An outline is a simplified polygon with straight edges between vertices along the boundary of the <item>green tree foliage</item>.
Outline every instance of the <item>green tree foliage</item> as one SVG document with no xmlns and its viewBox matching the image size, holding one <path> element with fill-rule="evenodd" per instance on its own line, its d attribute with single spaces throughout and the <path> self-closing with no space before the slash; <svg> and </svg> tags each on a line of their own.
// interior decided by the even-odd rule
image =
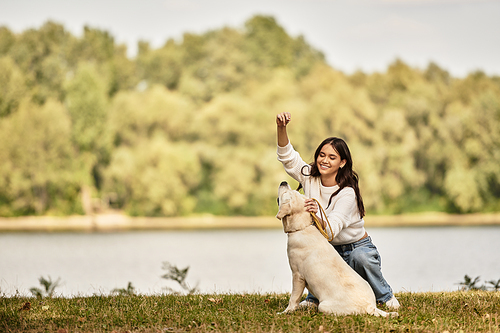
<svg viewBox="0 0 500 333">
<path fill-rule="evenodd" d="M 428 210 L 458 213 L 500 211 L 500 79 L 476 71 L 463 78 L 455 78 L 433 62 L 423 69 L 413 68 L 397 58 L 384 72 L 344 74 L 325 63 L 322 53 L 310 46 L 302 36 L 291 37 L 273 17 L 257 15 L 251 18 L 239 28 L 226 27 L 199 34 L 186 33 L 178 40 L 169 39 L 160 48 L 152 48 L 147 41 L 139 41 L 137 57 L 129 59 L 125 46 L 116 44 L 113 36 L 106 31 L 85 26 L 82 37 L 72 36 L 62 25 L 52 22 L 17 34 L 4 27 L 0 29 L 0 215 L 91 213 L 96 207 L 91 202 L 111 200 L 111 205 L 132 215 L 173 216 L 203 213 L 258 215 L 275 214 L 276 185 L 287 177 L 276 158 L 275 114 L 285 111 L 291 112 L 290 139 L 305 160 L 311 163 L 315 148 L 327 136 L 338 136 L 346 139 L 351 149 L 368 213 L 398 213 Z"/>
<path fill-rule="evenodd" d="M 245 47 L 249 54 L 252 60 L 260 66 L 267 68 L 288 67 L 294 69 L 295 73 L 300 76 L 307 73 L 316 62 L 322 61 L 324 57 L 321 52 L 314 50 L 304 41 L 303 37 L 293 38 L 287 34 L 285 30 L 279 25 L 273 17 L 265 16 L 255 16 L 245 23 L 246 32 L 245 39 Z"/>
<path fill-rule="evenodd" d="M 107 101 L 106 86 L 95 67 L 86 63 L 82 63 L 78 68 L 73 78 L 69 80 L 66 86 L 66 96 L 65 101 L 72 120 L 72 128 L 73 139 L 76 146 L 80 151 L 94 151 L 98 149 L 104 130 L 106 122 Z"/>
<path fill-rule="evenodd" d="M 24 75 L 14 62 L 9 56 L 0 57 L 0 117 L 6 116 L 13 112 L 18 108 L 19 104 L 28 92 L 25 81 Z"/>
<path fill-rule="evenodd" d="M 198 185 L 201 172 L 200 166 L 196 152 L 191 145 L 170 142 L 159 134 L 150 140 L 144 140 L 132 147 L 123 146 L 116 149 L 106 173 L 106 190 L 117 193 L 119 204 L 132 215 L 147 216 L 174 216 L 186 214 L 192 212 L 196 203 L 196 198 L 191 194 L 193 189 Z"/>
<path fill-rule="evenodd" d="M 197 200 L 192 194 L 199 182 L 201 169 L 195 145 L 185 141 L 189 136 L 189 124 L 193 117 L 194 108 L 190 100 L 161 86 L 156 86 L 144 92 L 124 92 L 117 95 L 112 104 L 109 116 L 109 128 L 115 145 L 110 164 L 106 172 L 106 191 L 117 193 L 119 204 L 133 215 L 173 216 L 192 212 Z"/>
<path fill-rule="evenodd" d="M 85 25 L 83 38 L 76 43 L 76 47 L 73 49 L 74 57 L 79 60 L 94 61 L 98 63 L 103 63 L 112 59 L 115 53 L 115 46 L 114 39 L 108 32 L 86 26 Z"/>
<path fill-rule="evenodd" d="M 24 101 L 16 112 L 6 117 L 0 119 L 0 140 L 1 144 L 0 159 L 0 216 L 10 216 L 20 214 L 40 214 L 49 211 L 61 214 L 78 212 L 78 186 L 74 178 L 74 161 L 75 155 L 71 142 L 71 128 L 69 116 L 61 103 L 49 99 L 42 107 L 30 102 Z"/>
<path fill-rule="evenodd" d="M 140 80 L 137 74 L 137 64 L 126 56 L 126 47 L 122 46 L 115 47 L 115 56 L 109 61 L 105 67 L 105 72 L 109 73 L 108 76 L 108 93 L 110 97 L 121 91 L 134 89 L 136 87 Z"/>
<path fill-rule="evenodd" d="M 4 26 L 0 26 L 0 55 L 4 55 L 8 53 L 10 49 L 15 42 L 15 37 L 13 33 L 6 27 Z"/>
<path fill-rule="evenodd" d="M 121 92 L 114 98 L 109 109 L 109 118 L 107 126 L 106 126 L 110 133 L 116 146 L 133 146 L 137 144 L 142 140 L 148 140 L 153 138 L 156 134 L 160 134 L 174 141 L 185 140 L 189 138 L 191 130 L 190 125 L 194 120 L 195 108 L 190 99 L 176 92 L 170 91 L 164 87 L 157 85 L 145 91 Z"/>
<path fill-rule="evenodd" d="M 173 40 L 169 40 L 165 45 L 165 46 L 156 50 L 151 50 L 147 42 L 140 42 L 137 60 L 138 67 L 142 73 L 141 78 L 145 80 L 149 85 L 160 84 L 170 89 L 176 89 L 178 86 L 181 74 L 182 64 L 182 51 L 179 46 Z"/>
<path fill-rule="evenodd" d="M 104 166 L 108 163 L 110 152 L 110 139 L 106 125 L 107 124 L 108 100 L 107 87 L 106 83 L 99 74 L 95 66 L 89 63 L 80 63 L 73 78 L 67 81 L 65 88 L 65 103 L 71 119 L 72 130 L 71 131 L 73 145 L 77 152 L 78 172 L 75 172 L 75 177 L 84 189 L 88 188 L 92 189 L 95 188 L 100 189 L 102 182 L 102 175 Z M 86 212 L 93 208 L 84 206 Z M 84 200 L 90 200 L 87 198 L 81 198 Z"/>
<path fill-rule="evenodd" d="M 34 100 L 38 103 L 42 104 L 50 97 L 62 99 L 62 87 L 66 75 L 69 69 L 67 59 L 75 38 L 69 34 L 61 25 L 51 22 L 46 22 L 39 30 L 31 29 L 24 32 L 16 38 L 16 40 L 10 48 L 8 53 L 22 70 L 26 78 L 28 86 L 32 89 L 32 95 Z"/>
<path fill-rule="evenodd" d="M 251 79 L 254 74 L 254 64 L 250 62 L 249 56 L 243 51 L 244 43 L 244 39 L 243 35 L 234 29 L 226 28 L 219 31 L 213 31 L 201 36 L 190 34 L 184 34 L 181 49 L 184 69 L 179 80 L 179 91 L 191 97 L 196 101 L 208 101 L 218 94 L 231 91 L 241 87 L 244 81 Z"/>
</svg>

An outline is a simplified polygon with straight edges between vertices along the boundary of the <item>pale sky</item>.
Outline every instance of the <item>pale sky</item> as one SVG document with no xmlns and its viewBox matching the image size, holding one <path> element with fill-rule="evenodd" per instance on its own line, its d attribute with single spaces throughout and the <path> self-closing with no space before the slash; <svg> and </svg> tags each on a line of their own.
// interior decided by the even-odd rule
<svg viewBox="0 0 500 333">
<path fill-rule="evenodd" d="M 425 68 L 431 60 L 454 75 L 461 77 L 472 71 L 480 69 L 490 75 L 500 75 L 500 0 L 176 0 L 0 0 L 0 23 L 17 33 L 29 28 L 37 28 L 49 19 L 58 22 L 75 35 L 80 36 L 85 25 L 106 30 L 114 36 L 116 42 L 127 44 L 131 57 L 135 54 L 138 40 L 147 40 L 155 47 L 160 47 L 169 38 L 181 40 L 183 32 L 201 33 L 226 26 L 241 28 L 246 20 L 256 14 L 271 15 L 293 36 L 303 35 L 308 43 L 324 53 L 329 64 L 333 67 L 347 73 L 360 69 L 366 72 L 385 71 L 388 64 L 398 58 L 415 67 Z"/>
</svg>

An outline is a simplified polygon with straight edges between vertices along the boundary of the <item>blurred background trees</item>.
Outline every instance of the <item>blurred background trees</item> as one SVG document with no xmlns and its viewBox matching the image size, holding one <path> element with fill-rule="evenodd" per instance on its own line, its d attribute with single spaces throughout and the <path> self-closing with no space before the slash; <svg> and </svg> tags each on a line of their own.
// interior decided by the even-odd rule
<svg viewBox="0 0 500 333">
<path fill-rule="evenodd" d="M 292 37 L 270 16 L 254 16 L 239 28 L 226 27 L 201 34 L 186 33 L 180 40 L 169 40 L 160 48 L 152 48 L 147 41 L 138 41 L 138 55 L 132 59 L 126 56 L 126 46 L 117 44 L 107 31 L 85 27 L 81 37 L 75 37 L 54 21 L 18 34 L 0 26 L 0 216 L 88 214 L 109 208 L 120 209 L 132 215 L 151 216 L 177 216 L 207 213 L 223 215 L 274 215 L 277 184 L 287 177 L 276 158 L 275 114 L 288 110 L 293 116 L 289 129 L 292 142 L 305 160 L 311 161 L 316 147 L 326 136 L 340 136 L 348 142 L 361 180 L 361 191 L 369 214 L 387 214 L 424 211 L 441 211 L 455 213 L 500 211 L 500 78 L 476 72 L 457 79 L 433 62 L 426 69 L 412 68 L 397 58 L 384 73 L 364 73 L 344 74 L 326 64 L 322 53 L 309 45 L 302 36 Z"/>
</svg>

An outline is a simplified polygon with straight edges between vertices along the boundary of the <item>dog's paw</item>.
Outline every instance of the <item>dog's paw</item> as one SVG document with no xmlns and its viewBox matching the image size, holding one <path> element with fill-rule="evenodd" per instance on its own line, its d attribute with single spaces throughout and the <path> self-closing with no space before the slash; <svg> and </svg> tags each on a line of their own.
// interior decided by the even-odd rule
<svg viewBox="0 0 500 333">
<path fill-rule="evenodd" d="M 286 308 L 284 311 L 276 313 L 279 315 L 284 315 L 290 313 L 294 311 L 294 309 Z"/>
<path fill-rule="evenodd" d="M 399 316 L 398 312 L 388 312 L 389 318 L 397 318 Z"/>
</svg>

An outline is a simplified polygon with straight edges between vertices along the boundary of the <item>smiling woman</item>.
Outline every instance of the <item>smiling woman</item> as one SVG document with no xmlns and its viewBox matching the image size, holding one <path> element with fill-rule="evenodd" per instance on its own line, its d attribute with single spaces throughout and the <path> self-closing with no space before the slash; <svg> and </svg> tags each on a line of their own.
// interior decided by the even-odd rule
<svg viewBox="0 0 500 333">
<path fill-rule="evenodd" d="M 394 297 L 392 289 L 382 275 L 380 254 L 365 230 L 363 217 L 365 213 L 363 202 L 358 185 L 358 175 L 352 169 L 352 158 L 348 147 L 344 140 L 333 137 L 325 139 L 316 150 L 313 163 L 307 164 L 294 149 L 289 141 L 286 127 L 291 119 L 291 114 L 286 112 L 277 115 L 276 119 L 277 127 L 278 146 L 277 150 L 278 158 L 289 175 L 300 183 L 308 200 L 304 204 L 307 211 L 317 214 L 318 208 L 315 199 L 325 208 L 326 216 L 331 226 L 329 237 L 333 238 L 330 243 L 345 261 L 362 277 L 371 285 L 378 303 L 384 303 L 390 308 L 395 309 L 399 308 L 399 301 Z M 301 304 L 305 306 L 317 305 L 320 301 L 311 292 Z M 323 216 L 318 216 L 320 221 Z"/>
</svg>

